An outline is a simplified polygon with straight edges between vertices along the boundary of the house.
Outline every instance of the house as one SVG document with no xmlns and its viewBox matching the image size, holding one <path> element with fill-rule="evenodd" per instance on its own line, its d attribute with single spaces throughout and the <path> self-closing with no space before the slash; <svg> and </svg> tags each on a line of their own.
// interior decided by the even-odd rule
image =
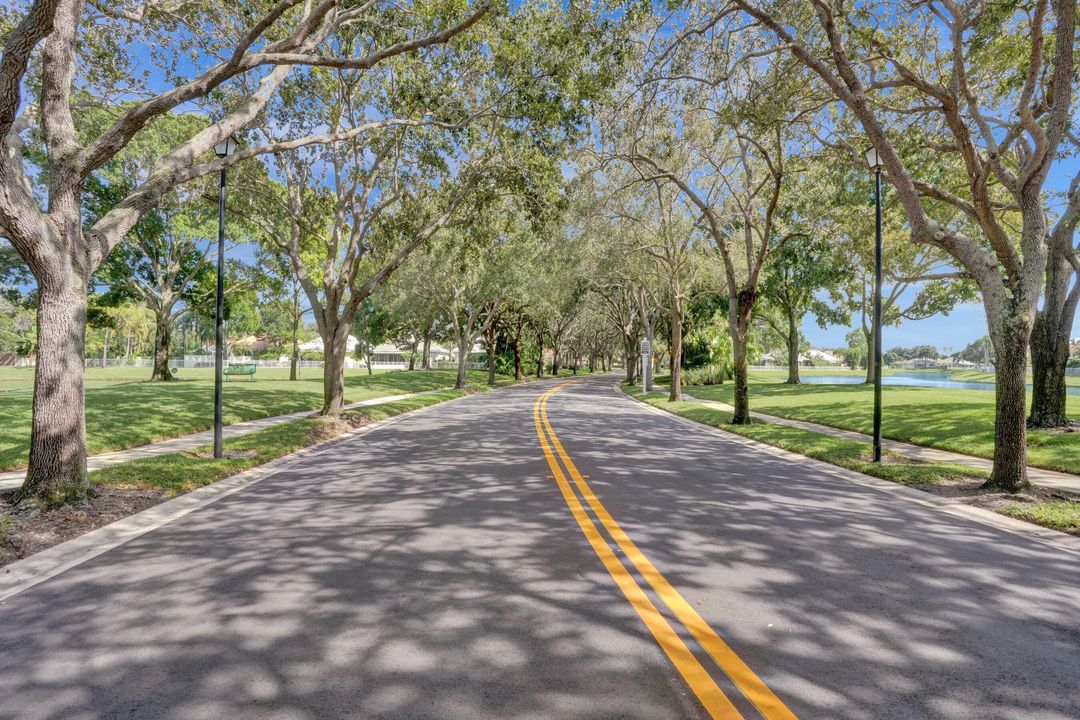
<svg viewBox="0 0 1080 720">
<path fill-rule="evenodd" d="M 938 369 L 947 367 L 946 361 L 932 358 L 922 357 L 902 361 L 896 364 L 896 367 L 907 369 L 915 369 L 919 370 L 932 369 Z"/>
<path fill-rule="evenodd" d="M 953 358 L 952 362 L 952 366 L 957 368 L 972 369 L 976 368 L 977 364 L 973 362 L 967 361 L 961 358 Z"/>
<path fill-rule="evenodd" d="M 321 337 L 317 337 L 298 346 L 301 352 L 324 352 L 324 344 Z M 351 354 L 355 349 L 358 344 L 358 340 L 354 336 L 349 335 L 346 342 L 346 351 Z"/>
<path fill-rule="evenodd" d="M 808 354 L 809 360 L 815 363 L 831 365 L 842 365 L 844 362 L 842 358 L 828 351 L 816 349 L 811 349 Z"/>
<path fill-rule="evenodd" d="M 383 343 L 378 345 L 373 349 L 372 364 L 372 369 L 404 369 L 408 367 L 407 351 L 391 343 Z M 450 361 L 453 355 L 451 351 L 435 343 L 431 343 L 429 350 L 429 359 L 431 364 Z M 423 349 L 421 344 L 418 348 L 418 352 L 422 353 Z M 416 366 L 419 367 L 420 362 L 418 357 Z"/>
</svg>

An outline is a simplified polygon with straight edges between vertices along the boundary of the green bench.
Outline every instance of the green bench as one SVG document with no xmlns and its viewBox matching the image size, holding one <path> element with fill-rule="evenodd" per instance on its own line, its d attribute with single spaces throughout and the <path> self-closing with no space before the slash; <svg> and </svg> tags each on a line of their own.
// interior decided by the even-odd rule
<svg viewBox="0 0 1080 720">
<path fill-rule="evenodd" d="M 249 376 L 253 382 L 257 367 L 252 364 L 239 364 L 237 365 L 229 365 L 222 370 L 226 380 L 231 376 Z"/>
</svg>

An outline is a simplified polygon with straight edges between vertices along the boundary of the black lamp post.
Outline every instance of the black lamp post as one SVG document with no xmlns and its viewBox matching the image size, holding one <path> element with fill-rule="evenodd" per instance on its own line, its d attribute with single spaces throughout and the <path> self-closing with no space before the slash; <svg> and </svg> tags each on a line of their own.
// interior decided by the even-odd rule
<svg viewBox="0 0 1080 720">
<path fill-rule="evenodd" d="M 883 251 L 881 199 L 881 179 L 882 161 L 875 147 L 871 147 L 866 151 L 865 156 L 868 165 L 875 175 L 875 271 L 873 312 L 874 316 L 874 330 L 872 354 L 874 393 L 873 430 L 873 462 L 881 462 L 882 382 L 882 255 Z"/>
<path fill-rule="evenodd" d="M 222 416 L 223 404 L 222 393 L 224 346 L 223 311 L 224 267 L 226 169 L 223 167 L 220 172 L 219 191 L 219 220 L 217 254 L 217 271 L 215 321 L 215 377 L 214 422 L 214 458 L 223 458 L 222 437 Z M 233 154 L 237 146 L 236 140 L 230 135 L 216 145 L 214 151 L 218 158 L 225 158 Z"/>
</svg>

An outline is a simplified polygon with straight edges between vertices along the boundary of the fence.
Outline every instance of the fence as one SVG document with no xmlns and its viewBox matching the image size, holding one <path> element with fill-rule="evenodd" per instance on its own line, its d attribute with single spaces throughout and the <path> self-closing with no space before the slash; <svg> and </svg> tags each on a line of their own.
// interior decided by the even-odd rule
<svg viewBox="0 0 1080 720">
<path fill-rule="evenodd" d="M 86 368 L 120 367 L 151 368 L 154 361 L 150 358 L 134 357 L 132 358 L 108 358 L 103 365 L 102 358 L 85 358 L 84 363 Z M 213 368 L 215 364 L 213 355 L 195 355 L 182 358 L 170 358 L 169 365 L 173 369 Z M 225 365 L 246 364 L 262 368 L 288 368 L 290 364 L 288 359 L 253 359 L 249 356 L 229 356 Z M 300 360 L 297 366 L 301 368 L 321 368 L 324 362 L 315 360 Z M 345 361 L 346 368 L 365 367 L 364 363 L 348 356 Z M 26 358 L 28 366 L 34 364 L 33 358 Z"/>
</svg>

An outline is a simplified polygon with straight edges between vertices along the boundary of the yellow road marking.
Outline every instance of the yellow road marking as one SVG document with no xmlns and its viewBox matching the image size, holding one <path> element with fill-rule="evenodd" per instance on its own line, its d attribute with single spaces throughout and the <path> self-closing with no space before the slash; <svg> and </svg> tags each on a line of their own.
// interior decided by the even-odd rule
<svg viewBox="0 0 1080 720">
<path fill-rule="evenodd" d="M 619 559 L 615 555 L 578 499 L 556 459 L 542 428 L 540 410 L 549 395 L 563 386 L 560 385 L 542 396 L 534 406 L 534 421 L 545 457 L 572 515 L 582 530 L 593 549 L 657 642 L 710 715 L 721 720 L 741 720 L 742 716 L 647 596 Z"/>
<path fill-rule="evenodd" d="M 665 603 L 739 689 L 767 720 L 796 720 L 796 716 L 784 704 L 746 664 L 716 633 L 655 567 L 626 534 L 595 495 L 568 455 L 554 432 L 547 415 L 547 402 L 550 396 L 567 385 L 566 383 L 554 388 L 539 399 L 537 403 L 541 418 L 556 452 L 565 465 L 581 494 L 618 546 Z"/>
</svg>

